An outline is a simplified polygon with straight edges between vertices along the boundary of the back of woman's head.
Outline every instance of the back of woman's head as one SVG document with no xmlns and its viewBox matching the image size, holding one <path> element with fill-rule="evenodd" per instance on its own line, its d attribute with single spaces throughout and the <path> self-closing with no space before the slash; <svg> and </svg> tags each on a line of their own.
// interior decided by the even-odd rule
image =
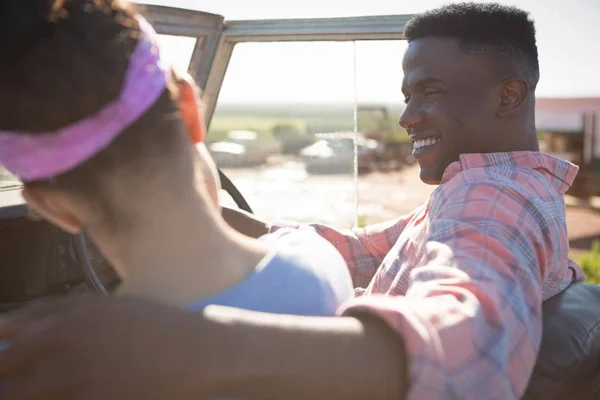
<svg viewBox="0 0 600 400">
<path fill-rule="evenodd" d="M 3 0 L 0 8 L 0 132 L 25 132 L 29 135 L 43 135 L 94 116 L 110 103 L 119 99 L 130 60 L 140 36 L 140 27 L 130 4 L 117 0 Z M 159 160 L 175 152 L 183 138 L 176 132 L 181 124 L 181 119 L 173 116 L 178 110 L 173 83 L 174 76 L 169 75 L 169 82 L 157 101 L 138 119 L 124 129 L 109 146 L 74 168 L 49 179 L 36 179 L 26 184 L 39 187 L 50 186 L 86 197 L 108 212 L 112 207 L 109 194 L 105 190 L 108 178 L 127 171 L 147 170 L 150 175 L 154 164 L 159 168 Z"/>
<path fill-rule="evenodd" d="M 0 83 L 3 95 L 0 105 L 0 123 L 2 130 L 19 131 L 48 132 L 85 118 L 118 96 L 128 64 L 129 56 L 137 43 L 133 33 L 137 30 L 135 22 L 118 1 L 69 0 L 65 1 L 35 0 L 8 0 L 3 2 L 3 17 L 0 27 L 2 41 L 0 63 Z"/>
</svg>

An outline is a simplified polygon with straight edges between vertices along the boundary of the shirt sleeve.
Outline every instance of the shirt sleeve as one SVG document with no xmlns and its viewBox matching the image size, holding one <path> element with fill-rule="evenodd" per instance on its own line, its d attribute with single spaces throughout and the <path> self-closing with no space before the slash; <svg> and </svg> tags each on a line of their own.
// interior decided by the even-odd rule
<svg viewBox="0 0 600 400">
<path fill-rule="evenodd" d="M 354 287 L 359 288 L 367 287 L 384 259 L 408 223 L 421 208 L 418 208 L 410 214 L 393 220 L 360 228 L 341 230 L 322 224 L 313 223 L 309 224 L 303 224 L 291 222 L 278 222 L 271 225 L 270 233 L 284 227 L 313 230 L 334 245 L 343 257 L 347 264 L 353 281 Z"/>
<path fill-rule="evenodd" d="M 541 320 L 543 265 L 552 262 L 552 239 L 542 200 L 528 198 L 513 188 L 488 181 L 466 184 L 453 191 L 432 217 L 430 232 L 420 263 L 412 270 L 410 286 L 405 296 L 366 296 L 355 299 L 345 305 L 339 312 L 346 315 L 369 312 L 385 320 L 403 339 L 410 367 L 410 386 L 407 399 L 518 399 L 523 394 L 533 369 L 541 341 Z"/>
</svg>

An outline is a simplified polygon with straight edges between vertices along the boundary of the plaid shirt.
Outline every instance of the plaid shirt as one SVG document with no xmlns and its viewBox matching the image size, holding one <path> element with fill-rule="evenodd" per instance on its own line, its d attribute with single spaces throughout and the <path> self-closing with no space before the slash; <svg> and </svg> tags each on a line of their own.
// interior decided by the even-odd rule
<svg viewBox="0 0 600 400">
<path fill-rule="evenodd" d="M 539 152 L 504 153 L 463 155 L 445 171 L 441 185 L 432 193 L 428 202 L 408 215 L 392 221 L 358 229 L 340 231 L 324 225 L 274 224 L 272 230 L 282 226 L 295 226 L 301 229 L 313 229 L 336 246 L 347 262 L 356 288 L 356 297 L 341 308 L 340 315 L 369 312 L 385 320 L 403 339 L 410 368 L 409 399 L 517 399 L 522 396 L 532 372 L 541 341 L 541 306 L 543 301 L 559 293 L 574 281 L 585 279 L 578 266 L 568 258 L 569 247 L 563 195 L 573 182 L 579 168 L 572 164 Z"/>
</svg>

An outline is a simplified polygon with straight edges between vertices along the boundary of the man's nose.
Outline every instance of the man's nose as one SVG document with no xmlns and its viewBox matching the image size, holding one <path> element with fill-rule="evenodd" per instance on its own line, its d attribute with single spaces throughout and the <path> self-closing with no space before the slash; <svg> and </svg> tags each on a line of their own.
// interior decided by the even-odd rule
<svg viewBox="0 0 600 400">
<path fill-rule="evenodd" d="M 415 127 L 422 122 L 423 117 L 421 112 L 414 102 L 409 101 L 399 119 L 399 125 L 406 130 L 409 131 Z"/>
</svg>

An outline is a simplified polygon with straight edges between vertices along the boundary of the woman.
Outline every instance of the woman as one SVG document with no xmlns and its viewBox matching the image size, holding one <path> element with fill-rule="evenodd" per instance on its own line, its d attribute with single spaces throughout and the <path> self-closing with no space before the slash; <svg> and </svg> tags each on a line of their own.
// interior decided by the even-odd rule
<svg viewBox="0 0 600 400">
<path fill-rule="evenodd" d="M 86 232 L 124 280 L 116 294 L 136 296 L 197 311 L 210 303 L 268 312 L 307 315 L 333 315 L 340 304 L 352 296 L 352 286 L 345 262 L 333 246 L 313 232 L 285 230 L 256 239 L 243 236 L 228 226 L 220 216 L 216 168 L 202 141 L 205 134 L 196 87 L 189 76 L 177 74 L 161 56 L 152 27 L 124 1 L 61 1 L 36 0 L 6 3 L 1 26 L 5 38 L 21 38 L 7 42 L 0 63 L 0 84 L 3 90 L 0 110 L 0 163 L 26 183 L 22 195 L 42 217 L 71 233 Z"/>
</svg>

